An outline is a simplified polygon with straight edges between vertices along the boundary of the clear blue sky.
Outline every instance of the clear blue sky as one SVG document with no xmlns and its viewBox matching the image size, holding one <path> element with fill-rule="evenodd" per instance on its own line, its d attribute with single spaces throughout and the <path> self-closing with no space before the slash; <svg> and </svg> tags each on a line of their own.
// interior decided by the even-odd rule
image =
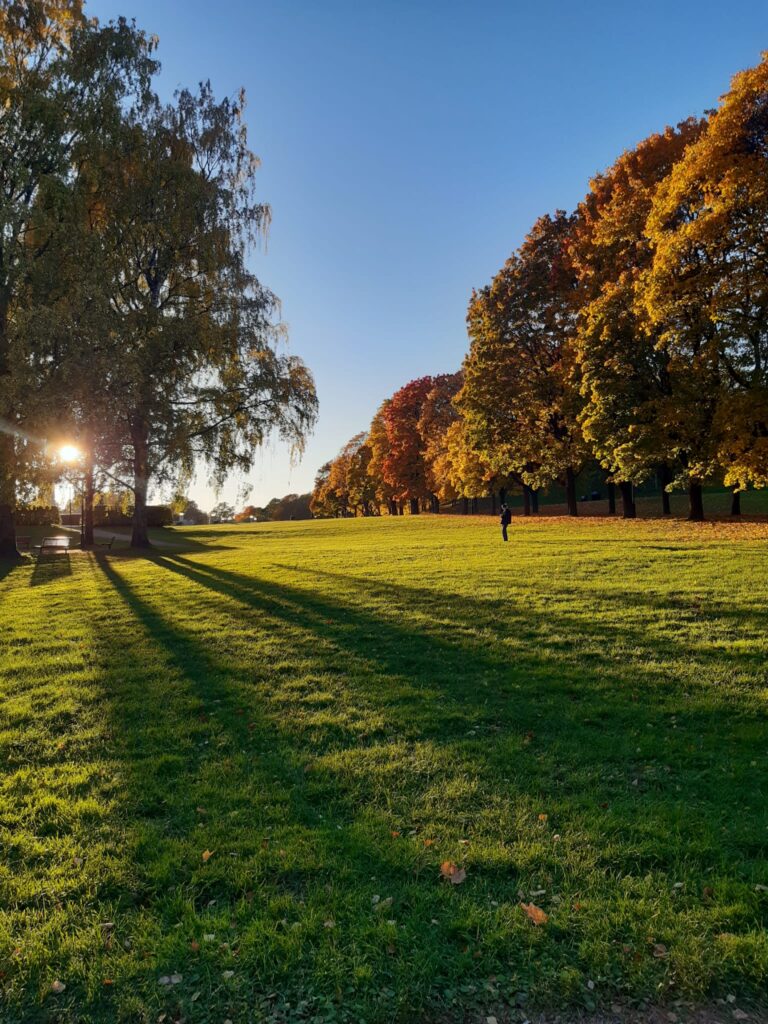
<svg viewBox="0 0 768 1024">
<path fill-rule="evenodd" d="M 250 143 L 262 159 L 261 194 L 274 210 L 268 249 L 254 258 L 256 271 L 281 299 L 293 349 L 314 371 L 320 400 L 320 421 L 301 466 L 291 470 L 287 452 L 277 445 L 258 460 L 251 500 L 260 505 L 274 495 L 310 489 L 315 472 L 353 433 L 366 428 L 379 402 L 412 377 L 458 369 L 466 347 L 464 316 L 471 289 L 488 281 L 540 213 L 572 206 L 584 195 L 590 176 L 650 132 L 715 105 L 734 72 L 757 62 L 768 43 L 768 3 L 744 0 L 645 0 L 462 3 L 440 0 L 91 0 L 86 9 L 102 21 L 123 13 L 160 38 L 163 93 L 209 78 L 219 96 L 247 88 Z M 200 481 L 190 492 L 207 509 L 215 499 Z M 234 483 L 222 495 L 234 500 Z"/>
</svg>

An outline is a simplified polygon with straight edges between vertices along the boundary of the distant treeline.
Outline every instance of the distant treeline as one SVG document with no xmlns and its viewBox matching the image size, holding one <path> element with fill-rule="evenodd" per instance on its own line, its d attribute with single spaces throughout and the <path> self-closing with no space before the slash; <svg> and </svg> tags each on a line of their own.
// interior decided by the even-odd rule
<svg viewBox="0 0 768 1024">
<path fill-rule="evenodd" d="M 281 498 L 273 498 L 263 507 L 249 505 L 234 517 L 236 522 L 257 521 L 270 521 L 303 520 L 313 518 L 310 506 L 312 495 L 308 494 L 288 494 Z"/>
</svg>

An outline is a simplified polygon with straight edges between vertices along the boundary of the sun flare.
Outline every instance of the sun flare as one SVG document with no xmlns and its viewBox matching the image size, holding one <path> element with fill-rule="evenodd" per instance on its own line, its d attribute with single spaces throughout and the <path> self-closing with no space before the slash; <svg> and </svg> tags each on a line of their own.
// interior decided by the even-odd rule
<svg viewBox="0 0 768 1024">
<path fill-rule="evenodd" d="M 80 450 L 75 446 L 70 444 L 66 444 L 60 447 L 59 453 L 61 460 L 66 463 L 71 463 L 77 461 L 80 456 Z"/>
</svg>

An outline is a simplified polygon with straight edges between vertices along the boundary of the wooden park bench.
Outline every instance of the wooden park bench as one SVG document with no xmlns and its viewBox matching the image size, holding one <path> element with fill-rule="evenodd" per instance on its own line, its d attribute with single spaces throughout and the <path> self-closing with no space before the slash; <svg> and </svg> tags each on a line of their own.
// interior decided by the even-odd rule
<svg viewBox="0 0 768 1024">
<path fill-rule="evenodd" d="M 36 546 L 39 558 L 46 552 L 52 552 L 54 553 L 59 551 L 68 552 L 71 545 L 71 538 L 62 536 L 54 536 L 44 538 L 39 546 Z"/>
</svg>

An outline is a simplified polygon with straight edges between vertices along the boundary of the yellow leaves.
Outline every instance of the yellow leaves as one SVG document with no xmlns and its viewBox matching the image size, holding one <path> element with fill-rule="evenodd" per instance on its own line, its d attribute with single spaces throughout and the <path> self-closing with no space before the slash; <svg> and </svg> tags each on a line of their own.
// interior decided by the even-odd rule
<svg viewBox="0 0 768 1024">
<path fill-rule="evenodd" d="M 201 856 L 204 863 L 207 863 L 214 854 L 215 851 L 212 851 L 207 849 L 203 851 Z"/>
<path fill-rule="evenodd" d="M 466 876 L 466 870 L 457 866 L 456 864 L 450 861 L 444 861 L 440 866 L 440 876 L 454 885 L 462 884 L 465 880 Z"/>
<path fill-rule="evenodd" d="M 549 918 L 545 911 L 534 904 L 521 902 L 520 906 L 534 926 L 542 926 L 547 923 Z"/>
</svg>

